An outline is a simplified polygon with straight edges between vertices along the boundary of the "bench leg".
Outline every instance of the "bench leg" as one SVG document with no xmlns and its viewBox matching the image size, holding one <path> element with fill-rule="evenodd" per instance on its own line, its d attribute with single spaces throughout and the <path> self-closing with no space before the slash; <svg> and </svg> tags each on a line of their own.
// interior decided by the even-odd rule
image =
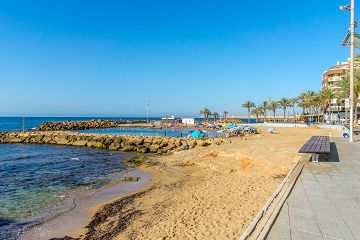
<svg viewBox="0 0 360 240">
<path fill-rule="evenodd" d="M 313 153 L 312 154 L 312 162 L 318 162 L 319 156 L 319 154 Z"/>
</svg>

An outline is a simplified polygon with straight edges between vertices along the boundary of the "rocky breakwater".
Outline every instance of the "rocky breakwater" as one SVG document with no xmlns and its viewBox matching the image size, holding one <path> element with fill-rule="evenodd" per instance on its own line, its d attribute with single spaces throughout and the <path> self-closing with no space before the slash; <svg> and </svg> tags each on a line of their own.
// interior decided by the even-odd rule
<svg viewBox="0 0 360 240">
<path fill-rule="evenodd" d="M 89 120 L 87 121 L 76 121 L 54 122 L 47 122 L 43 123 L 38 127 L 35 129 L 38 131 L 56 131 L 77 130 L 91 129 L 100 128 L 111 128 L 118 127 L 122 124 L 128 124 L 143 123 L 147 121 L 139 120 Z"/>
<path fill-rule="evenodd" d="M 140 153 L 156 153 L 160 154 L 169 153 L 175 151 L 189 150 L 197 146 L 205 147 L 214 144 L 218 145 L 225 142 L 229 142 L 228 140 L 216 138 L 203 140 L 197 139 L 170 138 L 164 137 L 125 136 L 121 136 L 97 134 L 91 134 L 57 131 L 36 131 L 34 132 L 8 132 L 0 133 L 0 143 L 26 143 L 49 144 L 76 146 L 99 148 L 117 151 L 136 151 Z"/>
</svg>

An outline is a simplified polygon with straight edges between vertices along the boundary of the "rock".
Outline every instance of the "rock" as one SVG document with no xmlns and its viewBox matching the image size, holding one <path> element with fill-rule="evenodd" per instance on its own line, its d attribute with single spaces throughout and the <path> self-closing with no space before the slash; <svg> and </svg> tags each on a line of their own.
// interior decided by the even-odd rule
<svg viewBox="0 0 360 240">
<path fill-rule="evenodd" d="M 148 153 L 149 151 L 150 150 L 146 147 L 141 147 L 137 149 L 137 152 L 142 153 Z"/>
<path fill-rule="evenodd" d="M 149 151 L 152 153 L 157 153 L 160 147 L 159 145 L 152 145 L 149 147 Z"/>
<path fill-rule="evenodd" d="M 182 145 L 180 139 L 177 139 L 175 142 L 175 146 L 178 147 L 180 147 Z"/>
<path fill-rule="evenodd" d="M 66 137 L 67 136 L 58 135 L 60 136 L 55 136 L 53 140 L 58 144 L 61 145 L 67 145 L 69 142 Z"/>
<path fill-rule="evenodd" d="M 106 147 L 102 142 L 90 141 L 88 142 L 87 142 L 86 146 L 96 148 L 106 148 Z"/>
<path fill-rule="evenodd" d="M 120 143 L 117 142 L 113 142 L 113 143 L 109 145 L 109 150 L 114 150 L 112 151 L 120 149 L 121 147 Z"/>
<path fill-rule="evenodd" d="M 136 148 L 134 146 L 130 145 L 126 145 L 120 149 L 122 150 L 120 151 L 125 151 L 123 152 L 130 151 L 134 151 Z"/>
<path fill-rule="evenodd" d="M 71 145 L 76 146 L 86 146 L 88 142 L 87 140 L 77 140 L 73 142 L 72 141 Z"/>
<path fill-rule="evenodd" d="M 130 145 L 138 146 L 143 144 L 144 143 L 144 139 L 135 137 L 131 139 L 128 141 L 129 146 Z"/>
<path fill-rule="evenodd" d="M 153 142 L 153 137 L 147 137 L 144 139 L 144 143 L 147 143 L 151 145 Z"/>
</svg>

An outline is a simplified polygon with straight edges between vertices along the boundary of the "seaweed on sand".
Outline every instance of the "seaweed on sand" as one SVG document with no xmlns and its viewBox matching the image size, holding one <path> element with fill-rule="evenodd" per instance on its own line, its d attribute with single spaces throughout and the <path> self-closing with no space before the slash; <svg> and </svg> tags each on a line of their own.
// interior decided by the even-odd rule
<svg viewBox="0 0 360 240">
<path fill-rule="evenodd" d="M 150 154 L 145 155 L 147 156 L 141 155 L 140 155 L 123 160 L 124 163 L 131 167 L 137 167 L 141 166 L 145 164 L 149 166 L 153 165 L 157 165 L 158 163 L 150 157 L 154 156 Z"/>
<path fill-rule="evenodd" d="M 135 209 L 132 205 L 136 199 L 143 196 L 153 189 L 151 187 L 150 189 L 127 196 L 106 205 L 99 211 L 94 215 L 90 223 L 86 226 L 87 230 L 87 233 L 79 238 L 74 238 L 67 236 L 60 238 L 53 238 L 49 240 L 108 240 L 112 239 L 126 229 L 133 219 L 143 214 L 140 210 Z"/>
<path fill-rule="evenodd" d="M 86 240 L 107 240 L 113 238 L 126 229 L 133 219 L 143 214 L 142 211 L 135 209 L 132 205 L 136 199 L 143 196 L 147 193 L 153 189 L 149 189 L 144 191 L 133 194 L 122 198 L 112 203 L 105 205 L 101 210 L 96 213 L 91 221 L 87 226 L 87 232 L 83 239 Z"/>
</svg>

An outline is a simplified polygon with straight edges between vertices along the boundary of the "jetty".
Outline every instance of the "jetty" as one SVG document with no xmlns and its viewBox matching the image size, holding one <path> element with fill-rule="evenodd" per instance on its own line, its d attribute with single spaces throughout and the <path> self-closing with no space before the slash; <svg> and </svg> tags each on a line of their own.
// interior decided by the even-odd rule
<svg viewBox="0 0 360 240">
<path fill-rule="evenodd" d="M 98 148 L 116 151 L 135 151 L 141 153 L 152 153 L 163 154 L 172 152 L 192 149 L 198 146 L 205 147 L 214 144 L 220 145 L 219 144 L 231 141 L 219 138 L 203 139 L 171 138 L 172 137 L 140 136 L 125 136 L 113 135 L 95 134 L 79 133 L 67 131 L 30 131 L 28 132 L 6 132 L 0 133 L 0 144 L 9 143 L 25 143 L 50 144 L 74 146 Z"/>
</svg>

